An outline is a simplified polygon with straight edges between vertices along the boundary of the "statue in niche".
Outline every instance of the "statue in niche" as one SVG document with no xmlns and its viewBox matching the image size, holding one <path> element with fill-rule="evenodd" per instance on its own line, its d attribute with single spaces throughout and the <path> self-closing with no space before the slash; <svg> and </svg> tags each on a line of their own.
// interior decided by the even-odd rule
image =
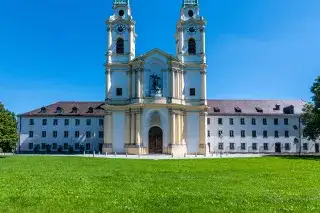
<svg viewBox="0 0 320 213">
<path fill-rule="evenodd" d="M 162 95 L 162 90 L 160 80 L 162 79 L 157 75 L 154 74 L 150 76 L 151 80 L 151 96 L 156 97 L 161 97 Z"/>
</svg>

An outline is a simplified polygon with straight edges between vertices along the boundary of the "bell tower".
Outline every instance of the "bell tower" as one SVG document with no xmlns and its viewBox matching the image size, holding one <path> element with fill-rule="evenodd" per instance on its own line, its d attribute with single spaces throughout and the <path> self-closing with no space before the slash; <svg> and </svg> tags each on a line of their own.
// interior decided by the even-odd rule
<svg viewBox="0 0 320 213">
<path fill-rule="evenodd" d="M 206 22 L 202 16 L 200 16 L 200 10 L 198 0 L 183 0 L 180 15 L 180 19 L 177 24 L 177 32 L 175 36 L 176 40 L 176 49 L 177 55 L 180 60 L 185 63 L 206 63 L 205 42 L 205 28 Z"/>
<path fill-rule="evenodd" d="M 132 60 L 135 56 L 135 42 L 136 38 L 135 29 L 135 22 L 131 14 L 130 1 L 128 0 L 113 0 L 113 7 L 114 13 L 106 22 L 108 33 L 107 59 L 107 64 L 118 63 L 127 63 Z"/>
</svg>

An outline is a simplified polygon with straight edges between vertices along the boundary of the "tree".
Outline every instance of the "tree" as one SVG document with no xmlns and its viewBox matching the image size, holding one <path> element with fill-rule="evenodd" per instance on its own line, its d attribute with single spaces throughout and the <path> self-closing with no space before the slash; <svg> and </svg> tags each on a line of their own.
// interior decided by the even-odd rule
<svg viewBox="0 0 320 213">
<path fill-rule="evenodd" d="M 304 131 L 304 135 L 310 140 L 317 141 L 315 140 L 320 139 L 320 75 L 315 81 L 312 87 L 311 86 L 311 91 L 313 95 L 312 99 L 313 103 L 309 103 L 305 105 L 304 110 L 303 108 L 302 120 L 305 126 Z"/>
<path fill-rule="evenodd" d="M 18 141 L 17 121 L 16 120 L 14 113 L 11 112 L 5 109 L 3 104 L 0 103 L 0 150 L 1 148 L 3 152 L 10 152 L 15 148 Z"/>
</svg>

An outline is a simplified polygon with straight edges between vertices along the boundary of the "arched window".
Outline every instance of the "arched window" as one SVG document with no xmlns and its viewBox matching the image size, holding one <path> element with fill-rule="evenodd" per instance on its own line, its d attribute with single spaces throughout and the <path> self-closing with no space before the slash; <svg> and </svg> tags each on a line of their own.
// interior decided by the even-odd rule
<svg viewBox="0 0 320 213">
<path fill-rule="evenodd" d="M 124 40 L 121 38 L 120 37 L 117 41 L 116 48 L 116 53 L 119 54 L 123 54 L 124 52 Z"/>
<path fill-rule="evenodd" d="M 188 42 L 188 53 L 191 55 L 195 55 L 196 53 L 196 43 L 195 39 L 191 38 L 190 38 Z"/>
</svg>

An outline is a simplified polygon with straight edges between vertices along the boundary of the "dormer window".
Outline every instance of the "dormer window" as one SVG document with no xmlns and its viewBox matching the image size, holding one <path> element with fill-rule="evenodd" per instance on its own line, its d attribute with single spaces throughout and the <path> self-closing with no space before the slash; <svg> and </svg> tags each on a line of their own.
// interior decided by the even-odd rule
<svg viewBox="0 0 320 213">
<path fill-rule="evenodd" d="M 294 114 L 294 106 L 290 105 L 292 106 L 290 106 L 283 108 L 283 113 L 286 114 Z"/>
<path fill-rule="evenodd" d="M 235 112 L 237 113 L 241 113 L 242 112 L 241 108 L 237 107 L 235 107 Z"/>
<path fill-rule="evenodd" d="M 256 111 L 259 113 L 263 113 L 263 109 L 258 107 L 256 107 Z"/>
<path fill-rule="evenodd" d="M 63 111 L 64 110 L 60 107 L 57 107 L 56 112 L 57 114 L 61 114 Z"/>
<path fill-rule="evenodd" d="M 72 109 L 72 113 L 77 113 L 78 112 L 78 108 L 77 107 L 73 107 Z"/>
<path fill-rule="evenodd" d="M 216 107 L 213 108 L 214 112 L 218 113 L 219 111 L 220 113 L 220 108 Z"/>
<path fill-rule="evenodd" d="M 274 110 L 276 111 L 280 110 L 280 105 L 277 104 L 277 106 L 276 104 Z"/>
<path fill-rule="evenodd" d="M 44 107 L 42 107 L 40 111 L 40 113 L 46 113 L 46 108 Z"/>
<path fill-rule="evenodd" d="M 88 113 L 93 113 L 93 108 L 91 106 L 88 110 Z"/>
</svg>

